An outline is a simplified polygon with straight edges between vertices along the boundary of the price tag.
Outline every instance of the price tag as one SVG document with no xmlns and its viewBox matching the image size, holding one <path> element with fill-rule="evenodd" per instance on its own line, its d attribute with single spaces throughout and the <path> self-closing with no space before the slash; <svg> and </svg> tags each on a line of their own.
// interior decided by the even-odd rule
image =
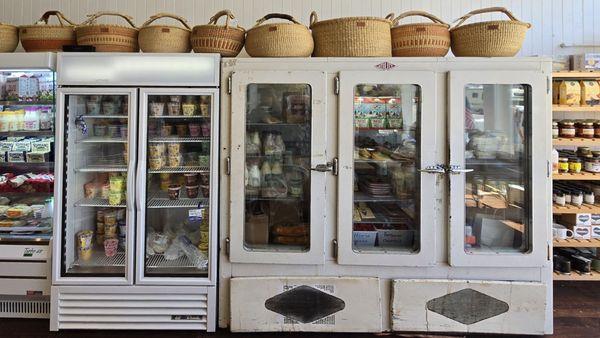
<svg viewBox="0 0 600 338">
<path fill-rule="evenodd" d="M 202 221 L 203 211 L 203 209 L 193 209 L 188 211 L 188 217 L 189 221 L 195 222 L 199 222 Z"/>
</svg>

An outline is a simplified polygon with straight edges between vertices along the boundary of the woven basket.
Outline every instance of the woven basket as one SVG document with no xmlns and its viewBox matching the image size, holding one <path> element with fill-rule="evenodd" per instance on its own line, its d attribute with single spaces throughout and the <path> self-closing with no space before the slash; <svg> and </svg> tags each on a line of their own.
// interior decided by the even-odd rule
<svg viewBox="0 0 600 338">
<path fill-rule="evenodd" d="M 457 20 L 458 22 L 454 27 L 450 29 L 451 37 L 451 48 L 455 56 L 502 57 L 500 56 L 510 57 L 516 55 L 520 49 L 525 38 L 526 31 L 531 27 L 531 24 L 520 21 L 513 16 L 511 12 L 502 7 L 492 7 L 472 11 Z M 461 26 L 465 21 L 473 15 L 491 12 L 504 12 L 511 20 L 490 21 L 470 24 Z"/>
<path fill-rule="evenodd" d="M 308 28 L 300 23 L 291 16 L 284 14 L 275 13 L 269 14 L 258 20 L 254 27 L 247 31 L 245 46 L 247 52 L 250 56 L 259 57 L 307 57 L 312 54 L 314 46 L 313 38 Z M 274 23 L 262 25 L 266 20 L 274 18 L 285 19 L 293 23 Z"/>
<path fill-rule="evenodd" d="M 96 52 L 136 52 L 139 50 L 138 43 L 138 29 L 134 24 L 131 17 L 115 12 L 99 12 L 88 16 L 88 19 L 75 29 L 78 45 L 91 45 L 95 47 Z M 102 16 L 118 16 L 126 20 L 131 27 L 127 27 L 123 26 L 106 24 L 96 24 L 95 20 Z"/>
<path fill-rule="evenodd" d="M 216 13 L 209 21 L 207 25 L 198 25 L 193 28 L 191 38 L 191 42 L 194 52 L 199 53 L 218 53 L 225 57 L 234 57 L 238 55 L 244 46 L 245 36 L 245 30 L 239 26 L 235 27 L 230 26 L 230 21 L 236 17 L 228 10 L 223 10 Z M 226 21 L 224 26 L 217 25 L 217 21 L 221 16 L 226 16 Z"/>
<path fill-rule="evenodd" d="M 28 52 L 53 52 L 62 51 L 63 45 L 76 45 L 75 24 L 64 16 L 60 11 L 48 11 L 33 25 L 25 25 L 19 27 L 19 35 L 22 46 Z M 48 25 L 49 16 L 56 16 L 60 25 Z"/>
<path fill-rule="evenodd" d="M 191 29 L 184 18 L 173 14 L 165 13 L 158 13 L 145 22 L 139 29 L 138 41 L 140 49 L 144 52 L 151 53 L 187 53 L 191 51 L 190 38 Z M 179 21 L 186 28 L 164 25 L 158 25 L 150 26 L 151 23 L 158 19 L 168 17 Z"/>
<path fill-rule="evenodd" d="M 12 25 L 0 23 L 0 52 L 14 52 L 19 42 L 18 33 L 18 28 Z"/>
<path fill-rule="evenodd" d="M 384 18 L 370 17 L 349 17 L 326 20 L 318 22 L 317 14 L 313 11 L 310 16 L 310 25 L 315 43 L 315 48 L 313 56 L 320 57 L 362 57 L 391 56 L 391 20 L 394 16 L 393 12 Z"/>
<path fill-rule="evenodd" d="M 393 20 L 393 26 L 391 30 L 392 48 L 392 55 L 405 57 L 418 56 L 423 57 L 427 56 L 432 57 L 442 57 L 446 55 L 450 47 L 450 40 L 449 25 L 433 15 L 423 11 L 410 11 L 402 14 Z M 400 20 L 410 16 L 421 16 L 427 18 L 434 22 L 428 23 L 420 23 L 397 25 Z"/>
</svg>

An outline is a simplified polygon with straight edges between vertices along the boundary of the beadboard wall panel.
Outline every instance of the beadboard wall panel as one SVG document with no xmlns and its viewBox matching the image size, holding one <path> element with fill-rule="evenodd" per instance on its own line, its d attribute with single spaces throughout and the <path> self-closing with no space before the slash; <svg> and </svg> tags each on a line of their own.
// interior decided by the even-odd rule
<svg viewBox="0 0 600 338">
<path fill-rule="evenodd" d="M 303 23 L 308 24 L 310 10 L 317 10 L 320 19 L 325 19 L 343 16 L 384 16 L 391 12 L 398 14 L 408 10 L 421 9 L 432 13 L 450 23 L 472 9 L 494 6 L 502 6 L 508 8 L 521 20 L 532 23 L 533 27 L 529 30 L 520 55 L 558 55 L 588 52 L 600 52 L 600 0 L 211 0 L 40 0 L 0 0 L 0 21 L 15 24 L 31 24 L 41 16 L 46 10 L 57 9 L 76 22 L 82 22 L 88 14 L 103 10 L 114 10 L 131 15 L 137 25 L 141 25 L 149 16 L 159 12 L 172 12 L 187 18 L 191 25 L 206 23 L 211 16 L 220 9 L 229 8 L 235 13 L 241 26 L 249 29 L 257 19 L 268 13 L 279 12 L 292 14 Z M 473 17 L 470 21 L 490 20 L 505 17 L 498 13 L 489 13 Z M 117 18 L 106 18 L 101 22 L 116 23 L 125 23 Z M 573 47 L 561 48 L 560 44 L 573 45 L 594 45 L 594 47 Z M 417 22 L 418 18 L 407 18 L 405 22 Z"/>
</svg>

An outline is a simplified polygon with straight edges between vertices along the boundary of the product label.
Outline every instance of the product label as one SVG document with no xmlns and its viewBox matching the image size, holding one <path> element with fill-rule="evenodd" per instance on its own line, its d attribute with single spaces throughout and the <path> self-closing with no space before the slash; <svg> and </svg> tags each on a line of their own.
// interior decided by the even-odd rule
<svg viewBox="0 0 600 338">
<path fill-rule="evenodd" d="M 188 211 L 188 217 L 189 221 L 194 222 L 198 222 L 202 221 L 203 212 L 201 211 L 204 209 L 193 209 Z"/>
<path fill-rule="evenodd" d="M 27 141 L 22 141 L 15 143 L 13 146 L 13 151 L 19 151 L 26 152 L 31 151 L 31 142 Z"/>
<path fill-rule="evenodd" d="M 24 152 L 20 151 L 16 152 L 10 151 L 12 152 L 8 152 L 8 162 L 25 162 L 25 159 Z"/>
<path fill-rule="evenodd" d="M 32 151 L 35 152 L 42 152 L 42 153 L 51 151 L 51 147 L 50 142 L 32 142 L 31 145 Z"/>
<path fill-rule="evenodd" d="M 0 151 L 3 152 L 7 152 L 12 150 L 14 143 L 15 142 L 1 141 L 0 142 Z"/>
</svg>

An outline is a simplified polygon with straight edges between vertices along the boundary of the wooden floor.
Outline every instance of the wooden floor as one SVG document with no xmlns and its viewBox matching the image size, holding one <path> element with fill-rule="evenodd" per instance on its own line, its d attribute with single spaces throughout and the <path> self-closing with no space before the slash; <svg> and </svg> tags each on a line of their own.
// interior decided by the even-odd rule
<svg viewBox="0 0 600 338">
<path fill-rule="evenodd" d="M 196 332 L 178 331 L 173 332 L 169 331 L 74 331 L 48 332 L 48 320 L 4 319 L 0 319 L 0 338 L 16 337 L 21 338 L 61 337 L 80 338 L 95 338 L 99 337 L 122 338 L 156 338 L 160 337 L 177 338 L 228 337 L 277 338 L 298 338 L 307 337 L 338 338 L 415 337 L 506 337 L 508 336 L 490 335 L 433 335 L 398 333 L 387 333 L 374 335 L 370 334 L 316 334 L 312 333 L 286 334 L 278 333 L 256 334 L 232 334 L 224 330 L 213 334 L 200 334 Z M 581 337 L 589 338 L 594 337 L 600 337 L 600 282 L 555 282 L 554 313 L 554 337 L 576 338 Z"/>
</svg>

